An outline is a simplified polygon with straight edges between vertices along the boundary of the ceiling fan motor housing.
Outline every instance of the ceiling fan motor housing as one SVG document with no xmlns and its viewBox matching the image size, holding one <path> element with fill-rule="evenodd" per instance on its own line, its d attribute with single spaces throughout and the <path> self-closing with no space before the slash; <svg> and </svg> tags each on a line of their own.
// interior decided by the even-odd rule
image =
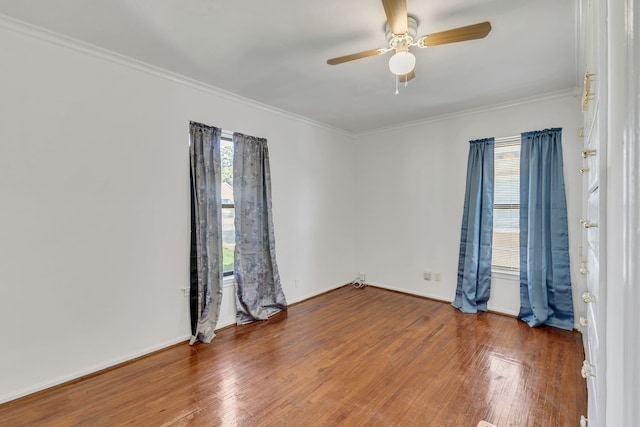
<svg viewBox="0 0 640 427">
<path fill-rule="evenodd" d="M 404 51 L 408 51 L 416 37 L 417 33 L 418 21 L 414 16 L 408 15 L 407 19 L 408 23 L 406 34 L 396 34 L 392 33 L 388 23 L 385 23 L 385 31 L 386 39 L 391 49 L 393 49 L 397 52 Z"/>
</svg>

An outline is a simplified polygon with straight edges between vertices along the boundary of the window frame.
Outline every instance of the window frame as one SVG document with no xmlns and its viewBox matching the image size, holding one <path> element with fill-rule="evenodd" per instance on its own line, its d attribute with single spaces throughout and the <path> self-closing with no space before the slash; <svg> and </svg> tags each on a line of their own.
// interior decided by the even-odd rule
<svg viewBox="0 0 640 427">
<path fill-rule="evenodd" d="M 495 200 L 496 188 L 495 169 L 495 164 L 498 160 L 494 156 L 494 197 L 493 210 L 494 214 L 492 236 L 492 256 L 491 267 L 492 273 L 504 274 L 506 276 L 518 276 L 520 272 L 519 264 L 518 267 L 510 267 L 503 265 L 498 265 L 494 264 L 495 260 L 493 253 L 496 229 L 495 224 L 495 211 L 506 210 L 511 210 L 518 209 L 518 214 L 520 209 L 520 203 L 496 203 Z M 498 138 L 494 138 L 494 150 L 502 146 L 518 145 L 518 147 L 521 147 L 521 135 Z M 518 222 L 518 237 L 520 234 L 520 227 Z M 520 170 L 520 166 L 518 164 L 518 174 Z"/>
<path fill-rule="evenodd" d="M 229 131 L 223 129 L 221 132 L 221 138 L 220 136 L 221 141 L 225 141 L 233 143 L 233 133 Z M 234 217 L 235 215 L 235 203 L 221 203 L 221 209 L 234 209 Z M 224 266 L 223 269 L 223 278 L 232 278 L 234 275 L 234 270 L 224 272 Z M 223 259 L 223 267 L 224 265 L 224 257 Z M 234 233 L 235 231 L 235 225 L 234 227 Z M 221 197 L 222 199 L 222 194 Z"/>
</svg>

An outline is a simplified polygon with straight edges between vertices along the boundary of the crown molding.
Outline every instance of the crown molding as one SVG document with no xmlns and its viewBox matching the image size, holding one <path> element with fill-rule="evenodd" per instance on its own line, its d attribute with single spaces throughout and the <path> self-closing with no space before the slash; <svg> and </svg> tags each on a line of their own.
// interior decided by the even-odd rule
<svg viewBox="0 0 640 427">
<path fill-rule="evenodd" d="M 306 124 L 343 136 L 353 139 L 353 133 L 276 107 L 253 100 L 188 77 L 150 64 L 80 40 L 21 21 L 0 13 L 0 27 L 50 43 L 95 57 L 138 71 L 142 72 L 197 90 L 270 113 Z"/>
<path fill-rule="evenodd" d="M 408 128 L 414 127 L 446 120 L 461 118 L 520 106 L 525 105 L 568 97 L 580 97 L 580 89 L 576 87 L 518 99 L 471 109 L 439 115 L 386 127 L 374 129 L 373 130 L 354 133 L 354 138 L 358 138 L 378 134 L 397 131 Z"/>
</svg>

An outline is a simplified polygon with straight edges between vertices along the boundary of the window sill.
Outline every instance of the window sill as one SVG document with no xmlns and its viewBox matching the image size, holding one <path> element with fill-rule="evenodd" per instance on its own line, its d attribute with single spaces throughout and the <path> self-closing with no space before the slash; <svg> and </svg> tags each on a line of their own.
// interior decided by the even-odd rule
<svg viewBox="0 0 640 427">
<path fill-rule="evenodd" d="M 225 276 L 224 275 L 222 283 L 224 289 L 226 287 L 231 287 L 235 286 L 235 277 L 234 275 L 230 275 L 229 276 Z"/>
<path fill-rule="evenodd" d="M 493 268 L 491 272 L 493 277 L 502 279 L 515 280 L 519 281 L 520 273 L 519 271 L 501 269 L 497 269 Z"/>
</svg>

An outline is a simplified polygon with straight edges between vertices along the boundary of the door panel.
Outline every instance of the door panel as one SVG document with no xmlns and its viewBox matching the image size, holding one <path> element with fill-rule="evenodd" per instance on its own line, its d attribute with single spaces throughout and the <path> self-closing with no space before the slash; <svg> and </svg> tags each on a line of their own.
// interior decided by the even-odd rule
<svg viewBox="0 0 640 427">
<path fill-rule="evenodd" d="M 606 179 L 606 143 L 607 127 L 606 114 L 602 113 L 602 102 L 606 102 L 607 61 L 606 57 L 607 37 L 606 27 L 607 5 L 606 0 L 581 0 L 581 51 L 583 58 L 582 70 L 584 82 L 582 99 L 583 123 L 583 167 L 582 253 L 583 271 L 580 282 L 582 300 L 578 312 L 584 313 L 587 323 L 582 332 L 585 349 L 585 364 L 582 372 L 585 377 L 588 393 L 588 427 L 603 426 L 606 417 L 604 400 L 606 372 L 604 353 L 604 347 L 606 328 L 604 312 L 606 301 L 604 244 L 605 228 L 604 214 L 606 197 L 604 183 Z"/>
<path fill-rule="evenodd" d="M 597 119 L 598 117 L 598 105 L 594 105 L 594 114 L 592 118 L 594 121 L 586 137 L 585 151 L 582 153 L 584 160 L 585 167 L 589 169 L 586 175 L 588 179 L 587 184 L 587 191 L 592 191 L 599 185 L 599 170 L 597 160 L 599 138 L 598 137 L 600 131 Z"/>
</svg>

